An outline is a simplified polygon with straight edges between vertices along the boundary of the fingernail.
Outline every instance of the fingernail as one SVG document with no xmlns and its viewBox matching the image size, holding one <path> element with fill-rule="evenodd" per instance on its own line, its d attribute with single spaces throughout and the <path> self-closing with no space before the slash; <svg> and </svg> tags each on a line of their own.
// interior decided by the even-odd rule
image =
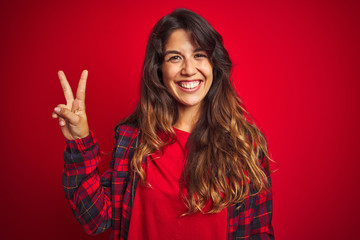
<svg viewBox="0 0 360 240">
<path fill-rule="evenodd" d="M 63 121 L 61 121 L 59 122 L 60 126 L 64 126 L 65 124 L 65 122 Z"/>
<path fill-rule="evenodd" d="M 56 112 L 60 112 L 60 108 L 59 107 L 55 107 L 54 110 Z"/>
</svg>

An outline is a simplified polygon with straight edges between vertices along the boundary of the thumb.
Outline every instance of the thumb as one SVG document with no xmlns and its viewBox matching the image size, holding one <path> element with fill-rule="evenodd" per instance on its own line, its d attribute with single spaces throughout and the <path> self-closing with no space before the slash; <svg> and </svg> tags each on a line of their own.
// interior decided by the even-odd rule
<svg viewBox="0 0 360 240">
<path fill-rule="evenodd" d="M 72 112 L 67 108 L 60 105 L 58 105 L 54 110 L 57 115 L 62 118 L 66 121 L 70 123 L 75 125 L 80 121 L 80 117 L 76 114 Z"/>
</svg>

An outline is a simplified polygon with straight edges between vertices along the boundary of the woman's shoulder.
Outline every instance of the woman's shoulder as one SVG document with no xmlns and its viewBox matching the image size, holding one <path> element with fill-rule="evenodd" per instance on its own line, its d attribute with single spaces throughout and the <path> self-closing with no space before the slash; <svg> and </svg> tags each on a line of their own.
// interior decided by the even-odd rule
<svg viewBox="0 0 360 240">
<path fill-rule="evenodd" d="M 119 123 L 115 128 L 115 134 L 119 136 L 123 136 L 127 137 L 134 138 L 136 137 L 138 132 L 138 128 L 137 124 L 133 123 L 129 123 L 128 122 L 124 123 Z"/>
</svg>

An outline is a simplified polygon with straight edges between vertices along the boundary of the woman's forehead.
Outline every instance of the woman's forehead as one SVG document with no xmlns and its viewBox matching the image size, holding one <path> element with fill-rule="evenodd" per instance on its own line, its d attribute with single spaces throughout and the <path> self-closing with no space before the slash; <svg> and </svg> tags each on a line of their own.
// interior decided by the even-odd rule
<svg viewBox="0 0 360 240">
<path fill-rule="evenodd" d="M 191 50 L 198 49 L 200 45 L 196 43 L 198 42 L 194 42 L 194 40 L 191 34 L 187 31 L 183 29 L 177 29 L 172 32 L 166 42 L 165 47 L 165 51 L 172 50 Z"/>
</svg>

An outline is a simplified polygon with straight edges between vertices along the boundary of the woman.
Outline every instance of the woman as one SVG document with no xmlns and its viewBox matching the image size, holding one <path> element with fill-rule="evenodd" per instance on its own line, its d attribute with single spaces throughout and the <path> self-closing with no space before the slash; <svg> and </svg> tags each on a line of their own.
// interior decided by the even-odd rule
<svg viewBox="0 0 360 240">
<path fill-rule="evenodd" d="M 232 65 L 228 54 L 223 45 L 221 36 L 201 17 L 195 13 L 185 9 L 178 9 L 164 17 L 154 26 L 147 45 L 143 69 L 140 100 L 134 113 L 120 123 L 115 130 L 114 149 L 110 169 L 100 178 L 96 167 L 100 160 L 99 148 L 87 123 L 84 101 L 87 71 L 83 71 L 75 99 L 63 72 L 58 73 L 68 105 L 58 105 L 53 112 L 53 118 L 58 118 L 63 133 L 67 141 L 67 149 L 64 154 L 65 164 L 63 178 L 64 189 L 75 215 L 88 234 L 103 232 L 111 226 L 112 230 L 111 239 L 273 239 L 273 231 L 271 223 L 272 211 L 272 200 L 266 140 L 244 109 L 232 85 L 230 72 Z"/>
</svg>

